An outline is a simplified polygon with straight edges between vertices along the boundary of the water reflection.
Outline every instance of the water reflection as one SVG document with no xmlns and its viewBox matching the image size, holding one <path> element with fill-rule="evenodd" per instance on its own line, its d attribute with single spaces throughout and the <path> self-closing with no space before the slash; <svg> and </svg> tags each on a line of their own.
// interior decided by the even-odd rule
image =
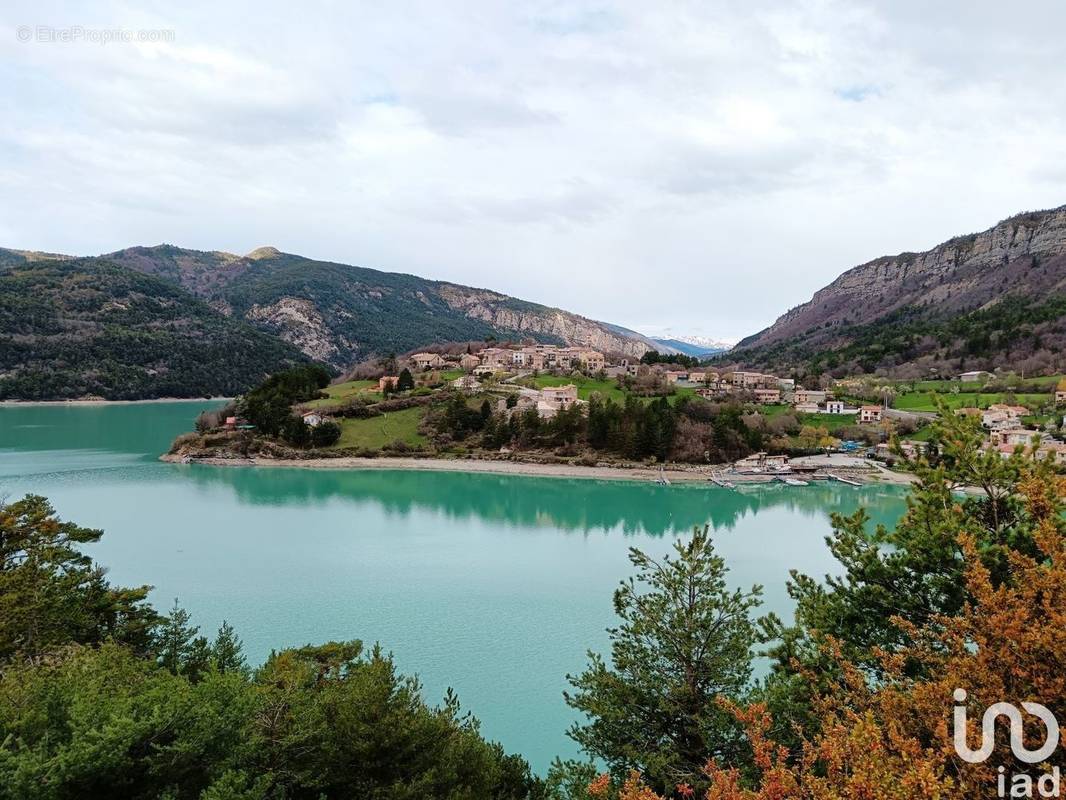
<svg viewBox="0 0 1066 800">
<path fill-rule="evenodd" d="M 714 529 L 733 528 L 741 518 L 774 508 L 810 517 L 827 518 L 832 511 L 848 513 L 863 505 L 874 520 L 892 526 L 900 515 L 902 491 L 892 487 L 849 487 L 837 483 L 799 487 L 769 485 L 738 491 L 705 485 L 660 486 L 650 483 L 419 471 L 365 470 L 351 471 L 205 466 L 174 466 L 188 480 L 206 490 L 229 489 L 241 503 L 256 505 L 316 505 L 333 501 L 370 503 L 394 514 L 408 515 L 414 510 L 432 510 L 458 521 L 475 519 L 501 524 L 585 532 L 615 530 L 630 534 L 662 535 L 709 523 Z"/>
</svg>

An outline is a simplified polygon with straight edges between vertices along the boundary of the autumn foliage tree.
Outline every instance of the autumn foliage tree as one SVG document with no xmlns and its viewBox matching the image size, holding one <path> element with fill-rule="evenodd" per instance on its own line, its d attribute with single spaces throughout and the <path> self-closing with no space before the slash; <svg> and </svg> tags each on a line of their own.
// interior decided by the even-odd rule
<svg viewBox="0 0 1066 800">
<path fill-rule="evenodd" d="M 1014 758 L 1006 724 L 997 725 L 993 754 L 983 763 L 969 764 L 954 751 L 952 720 L 956 689 L 966 690 L 968 743 L 977 748 L 984 709 L 995 703 L 1041 702 L 1062 720 L 1066 715 L 1066 546 L 1063 518 L 1066 481 L 1044 464 L 1020 457 L 996 464 L 975 450 L 962 427 L 948 425 L 942 430 L 963 435 L 941 441 L 947 449 L 925 466 L 924 489 L 933 491 L 936 474 L 942 477 L 943 516 L 937 516 L 938 526 L 948 520 L 958 554 L 958 591 L 947 593 L 942 585 L 926 614 L 894 614 L 884 621 L 894 631 L 887 646 L 871 645 L 868 655 L 877 665 L 855 660 L 856 646 L 825 634 L 817 638 L 819 650 L 833 667 L 831 679 L 804 672 L 809 668 L 796 662 L 796 677 L 809 679 L 811 712 L 818 725 L 797 732 L 798 743 L 791 748 L 777 741 L 775 716 L 766 702 L 745 704 L 719 699 L 744 726 L 754 754 L 755 777 L 733 765 L 708 760 L 704 773 L 710 785 L 701 796 L 709 800 L 836 800 L 840 798 L 989 798 L 1001 796 L 998 767 L 1005 767 L 1006 796 L 1039 796 L 1034 792 L 1010 795 L 1032 789 L 1026 783 L 1062 761 L 1061 748 L 1044 765 L 1027 765 Z M 653 793 L 637 774 L 620 784 L 600 782 L 589 789 L 625 800 L 656 800 L 662 796 L 691 796 L 689 786 L 679 786 L 664 795 Z M 954 495 L 951 475 L 968 472 L 979 487 L 982 476 L 990 479 L 986 490 L 965 498 Z M 1031 750 L 1044 742 L 1047 733 L 1040 719 L 1025 714 L 1025 743 Z M 1000 491 L 1002 478 L 1013 472 L 1009 493 Z M 922 507 L 912 499 L 911 516 Z"/>
</svg>

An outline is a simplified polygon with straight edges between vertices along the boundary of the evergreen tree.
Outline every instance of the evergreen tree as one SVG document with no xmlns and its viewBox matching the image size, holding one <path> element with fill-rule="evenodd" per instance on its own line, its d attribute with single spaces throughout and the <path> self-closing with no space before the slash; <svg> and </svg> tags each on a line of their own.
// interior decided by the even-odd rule
<svg viewBox="0 0 1066 800">
<path fill-rule="evenodd" d="M 186 610 L 179 605 L 177 597 L 171 610 L 164 619 L 158 633 L 157 648 L 157 657 L 160 665 L 175 675 L 184 674 L 195 657 L 201 654 L 201 647 L 197 640 L 198 627 L 190 624 L 190 616 Z"/>
<path fill-rule="evenodd" d="M 9 504 L 0 503 L 0 662 L 18 653 L 32 657 L 69 643 L 96 644 L 110 638 L 123 643 L 142 655 L 150 650 L 153 630 L 160 618 L 145 601 L 150 587 L 128 588 L 114 587 L 105 579 L 105 571 L 81 551 L 80 546 L 98 541 L 103 532 L 58 520 L 52 507 L 44 497 L 30 495 Z"/>
<path fill-rule="evenodd" d="M 413 377 L 409 369 L 405 367 L 399 374 L 396 384 L 396 391 L 402 392 L 412 390 L 415 385 Z"/>
<path fill-rule="evenodd" d="M 311 442 L 312 436 L 312 430 L 301 417 L 290 414 L 283 424 L 280 430 L 281 437 L 287 442 L 298 447 L 305 447 Z"/>
<path fill-rule="evenodd" d="M 248 669 L 243 653 L 243 643 L 231 625 L 225 619 L 218 631 L 212 647 L 212 660 L 217 670 L 222 673 L 233 672 L 245 673 Z"/>
<path fill-rule="evenodd" d="M 619 779 L 636 768 L 656 787 L 671 789 L 680 782 L 700 785 L 703 766 L 711 756 L 726 764 L 742 762 L 747 754 L 736 720 L 717 703 L 718 696 L 734 697 L 747 687 L 751 670 L 751 650 L 757 634 L 749 613 L 760 603 L 761 588 L 756 586 L 748 591 L 728 589 L 724 560 L 716 554 L 706 528 L 694 530 L 691 540 L 674 544 L 675 555 L 658 560 L 633 547 L 629 558 L 638 573 L 615 590 L 614 607 L 622 625 L 608 630 L 611 641 L 610 665 L 598 654 L 589 652 L 590 666 L 579 676 L 567 676 L 574 691 L 565 695 L 568 705 L 588 716 L 588 723 L 575 723 L 568 734 L 591 756 L 603 761 Z"/>
<path fill-rule="evenodd" d="M 312 445 L 319 448 L 329 447 L 337 443 L 341 437 L 342 431 L 340 425 L 336 422 L 332 420 L 323 420 L 319 425 L 312 427 L 310 436 Z"/>
</svg>

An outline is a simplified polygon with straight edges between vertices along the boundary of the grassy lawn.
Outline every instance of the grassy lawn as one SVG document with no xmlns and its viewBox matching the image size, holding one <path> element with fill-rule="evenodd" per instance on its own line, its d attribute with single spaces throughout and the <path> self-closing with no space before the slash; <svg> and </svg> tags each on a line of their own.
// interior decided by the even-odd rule
<svg viewBox="0 0 1066 800">
<path fill-rule="evenodd" d="M 602 395 L 623 403 L 626 394 L 616 386 L 614 379 L 598 380 L 592 378 L 563 376 L 539 375 L 533 378 L 536 388 L 573 384 L 577 387 L 579 399 L 587 400 L 593 392 L 598 392 Z"/>
<path fill-rule="evenodd" d="M 369 391 L 371 387 L 377 387 L 377 381 L 369 380 L 354 380 L 338 384 L 327 386 L 323 391 L 327 392 L 328 398 L 313 400 L 300 405 L 309 408 L 316 408 L 333 405 L 354 395 L 361 394 L 368 399 L 380 399 L 381 395 L 375 391 Z"/>
<path fill-rule="evenodd" d="M 398 439 L 410 445 L 425 444 L 426 438 L 417 430 L 426 407 L 419 406 L 364 419 L 343 419 L 339 420 L 342 429 L 341 436 L 334 448 L 351 448 L 378 449 Z"/>
<path fill-rule="evenodd" d="M 810 425 L 816 427 L 825 427 L 831 434 L 843 427 L 857 424 L 858 415 L 843 415 L 796 412 L 792 406 L 783 404 L 763 405 L 758 406 L 759 413 L 769 418 L 792 413 L 802 425 Z"/>
<path fill-rule="evenodd" d="M 961 392 L 957 394 L 948 393 L 939 395 L 943 402 L 950 408 L 974 407 L 985 408 L 992 404 L 1006 402 L 1007 393 L 991 393 Z M 893 404 L 895 408 L 902 410 L 935 412 L 936 408 L 933 401 L 933 392 L 912 392 L 898 395 Z M 1017 403 L 1032 408 L 1038 407 L 1050 401 L 1051 397 L 1047 394 L 1039 393 L 1015 393 L 1014 397 Z"/>
<path fill-rule="evenodd" d="M 926 425 L 919 429 L 914 434 L 901 435 L 901 439 L 920 441 L 928 441 L 933 431 L 933 425 Z"/>
<path fill-rule="evenodd" d="M 845 414 L 841 415 L 835 414 L 817 414 L 799 414 L 801 423 L 818 427 L 826 427 L 831 434 L 844 427 L 858 425 L 858 414 L 853 414 L 849 415 Z"/>
</svg>

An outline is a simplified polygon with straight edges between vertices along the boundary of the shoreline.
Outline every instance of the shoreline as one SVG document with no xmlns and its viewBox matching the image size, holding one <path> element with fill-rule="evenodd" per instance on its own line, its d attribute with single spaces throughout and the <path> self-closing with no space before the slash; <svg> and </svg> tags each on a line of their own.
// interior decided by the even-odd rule
<svg viewBox="0 0 1066 800">
<path fill-rule="evenodd" d="M 58 406 L 97 406 L 147 404 L 165 403 L 222 402 L 234 399 L 227 397 L 188 398 L 165 397 L 131 400 L 83 399 L 44 400 L 0 400 L 0 407 Z"/>
<path fill-rule="evenodd" d="M 301 459 L 251 458 L 247 459 L 211 457 L 193 459 L 190 463 L 211 466 L 351 470 L 390 470 L 456 472 L 543 477 L 632 481 L 656 483 L 662 475 L 672 483 L 715 485 L 712 479 L 713 470 L 665 468 L 661 473 L 657 467 L 586 466 L 571 464 L 546 464 L 531 462 L 493 460 L 395 457 L 368 458 L 352 457 Z M 870 474 L 875 480 L 863 480 L 863 485 L 909 485 L 910 481 L 907 475 L 877 471 Z M 183 456 L 164 454 L 159 459 L 167 463 L 181 464 Z M 737 480 L 735 485 L 773 485 L 776 481 L 751 481 Z M 821 478 L 811 483 L 824 482 Z"/>
</svg>

